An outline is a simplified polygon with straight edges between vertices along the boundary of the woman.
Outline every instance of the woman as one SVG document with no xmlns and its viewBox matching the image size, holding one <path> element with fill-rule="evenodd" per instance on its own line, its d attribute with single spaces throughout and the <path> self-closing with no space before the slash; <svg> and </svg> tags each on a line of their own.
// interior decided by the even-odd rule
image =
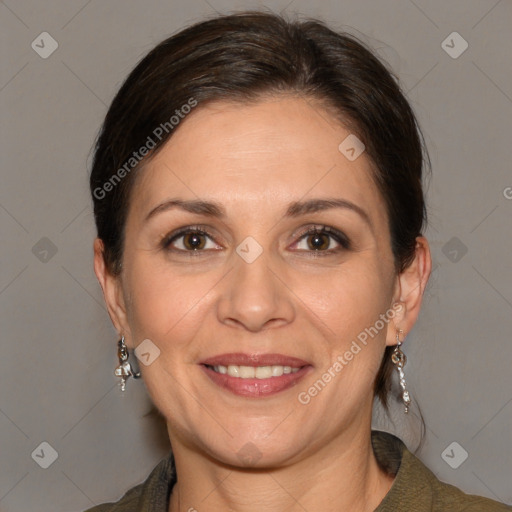
<svg viewBox="0 0 512 512">
<path fill-rule="evenodd" d="M 135 350 L 149 394 L 166 421 L 172 451 L 142 484 L 132 489 L 116 504 L 99 505 L 91 511 L 272 511 L 276 510 L 371 511 L 512 510 L 492 500 L 468 495 L 440 481 L 393 435 L 370 431 L 374 396 L 386 407 L 394 368 L 398 371 L 406 413 L 410 402 L 404 372 L 405 357 L 400 347 L 417 319 L 431 268 L 430 248 L 422 232 L 426 215 L 422 187 L 423 150 L 416 119 L 392 76 L 374 56 L 352 37 L 335 33 L 318 21 L 290 22 L 271 14 L 251 12 L 215 18 L 195 25 L 160 43 L 134 68 L 111 105 L 97 143 L 90 183 L 98 235 L 95 241 L 95 268 L 113 324 L 120 334 L 118 375 L 122 384 L 134 373 L 128 353 Z"/>
</svg>

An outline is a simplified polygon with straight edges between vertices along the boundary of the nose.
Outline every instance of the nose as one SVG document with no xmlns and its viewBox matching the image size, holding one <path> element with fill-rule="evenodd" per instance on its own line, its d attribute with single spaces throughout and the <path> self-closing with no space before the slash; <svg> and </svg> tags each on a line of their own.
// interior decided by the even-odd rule
<svg viewBox="0 0 512 512">
<path fill-rule="evenodd" d="M 272 327 L 278 327 L 292 322 L 295 314 L 292 298 L 293 294 L 287 286 L 285 280 L 279 276 L 280 272 L 277 264 L 270 265 L 268 254 L 265 250 L 256 260 L 249 263 L 236 253 L 233 254 L 234 268 L 228 274 L 224 283 L 224 288 L 218 302 L 218 318 L 220 322 L 230 326 L 240 327 L 252 332 L 257 332 Z"/>
</svg>

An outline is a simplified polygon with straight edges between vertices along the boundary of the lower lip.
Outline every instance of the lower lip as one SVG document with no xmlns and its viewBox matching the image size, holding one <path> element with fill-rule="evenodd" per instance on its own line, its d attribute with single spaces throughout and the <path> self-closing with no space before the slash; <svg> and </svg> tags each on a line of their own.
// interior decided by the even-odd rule
<svg viewBox="0 0 512 512">
<path fill-rule="evenodd" d="M 294 386 L 307 374 L 312 367 L 308 365 L 301 368 L 295 373 L 284 374 L 278 377 L 273 377 L 265 379 L 249 378 L 245 379 L 237 377 L 233 377 L 226 374 L 221 374 L 204 365 L 200 365 L 206 374 L 214 383 L 236 395 L 255 398 L 260 397 L 267 397 L 278 393 Z"/>
</svg>

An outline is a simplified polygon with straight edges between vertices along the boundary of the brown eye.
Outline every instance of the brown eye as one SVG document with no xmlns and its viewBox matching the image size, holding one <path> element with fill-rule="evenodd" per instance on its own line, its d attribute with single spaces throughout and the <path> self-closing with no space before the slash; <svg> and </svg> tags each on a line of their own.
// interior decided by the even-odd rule
<svg viewBox="0 0 512 512">
<path fill-rule="evenodd" d="M 347 250 L 351 248 L 350 240 L 341 232 L 333 228 L 325 226 L 320 228 L 316 227 L 308 230 L 301 235 L 298 242 L 295 244 L 300 251 L 306 251 L 319 253 L 325 253 L 325 255 L 333 254 L 342 250 Z M 307 247 L 300 247 L 301 244 Z M 337 243 L 339 247 L 335 247 Z M 332 242 L 334 242 L 334 248 L 332 243 Z"/>
<path fill-rule="evenodd" d="M 183 244 L 187 249 L 196 250 L 204 248 L 206 244 L 204 240 L 204 235 L 196 233 L 188 233 L 183 236 Z"/>
<path fill-rule="evenodd" d="M 308 246 L 313 250 L 324 250 L 328 248 L 330 243 L 330 239 L 331 237 L 324 233 L 316 233 L 307 236 L 305 240 L 308 240 Z"/>
<path fill-rule="evenodd" d="M 199 253 L 211 249 L 219 249 L 221 247 L 214 243 L 212 235 L 202 229 L 193 227 L 188 227 L 177 231 L 169 235 L 162 240 L 161 246 L 166 250 L 174 252 L 189 253 Z"/>
</svg>

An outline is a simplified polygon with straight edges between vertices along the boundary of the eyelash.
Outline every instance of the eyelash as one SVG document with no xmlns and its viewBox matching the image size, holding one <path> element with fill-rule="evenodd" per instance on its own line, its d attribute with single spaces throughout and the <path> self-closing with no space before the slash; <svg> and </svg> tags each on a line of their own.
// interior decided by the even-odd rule
<svg viewBox="0 0 512 512">
<path fill-rule="evenodd" d="M 350 241 L 346 235 L 340 231 L 334 228 L 328 226 L 322 225 L 320 229 L 316 226 L 307 229 L 298 235 L 299 238 L 296 244 L 307 236 L 322 234 L 330 236 L 341 246 L 334 249 L 323 250 L 308 250 L 308 252 L 315 253 L 315 256 L 329 256 L 344 250 L 350 250 L 352 246 Z M 214 241 L 214 236 L 203 226 L 195 225 L 197 226 L 189 226 L 182 228 L 175 232 L 168 235 L 162 240 L 161 245 L 162 249 L 172 252 L 177 252 L 186 253 L 192 257 L 199 256 L 201 252 L 206 252 L 203 250 L 190 250 L 176 249 L 168 248 L 171 244 L 180 238 L 188 234 L 195 234 L 208 237 Z M 303 250 L 299 252 L 307 252 Z"/>
</svg>

